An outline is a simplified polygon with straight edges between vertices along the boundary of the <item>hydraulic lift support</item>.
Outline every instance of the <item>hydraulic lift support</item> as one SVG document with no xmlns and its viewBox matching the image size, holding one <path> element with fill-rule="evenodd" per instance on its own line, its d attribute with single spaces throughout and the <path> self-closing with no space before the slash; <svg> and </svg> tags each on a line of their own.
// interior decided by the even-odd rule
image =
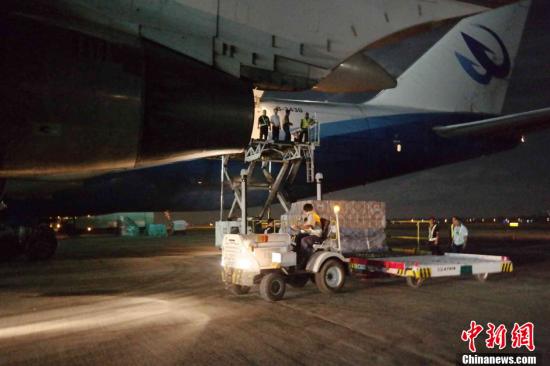
<svg viewBox="0 0 550 366">
<path fill-rule="evenodd" d="M 237 206 L 243 214 L 246 210 L 246 193 L 247 187 L 268 190 L 268 195 L 257 218 L 261 219 L 270 215 L 271 205 L 277 200 L 287 213 L 290 209 L 290 203 L 285 189 L 293 184 L 302 165 L 305 164 L 306 172 L 306 182 L 315 183 L 315 170 L 314 153 L 319 144 L 319 128 L 317 124 L 310 132 L 311 141 L 306 143 L 296 142 L 280 142 L 252 139 L 250 143 L 245 150 L 244 155 L 245 168 L 241 172 L 241 177 L 231 177 L 228 168 L 229 159 L 242 158 L 242 156 L 221 156 L 220 220 L 223 220 L 223 208 L 224 200 L 223 196 L 226 184 L 233 191 L 234 198 L 227 218 L 234 218 L 235 211 Z M 265 180 L 261 182 L 254 181 L 252 177 L 258 178 L 254 174 L 259 167 Z M 276 163 L 280 166 L 275 176 L 272 169 Z"/>
</svg>

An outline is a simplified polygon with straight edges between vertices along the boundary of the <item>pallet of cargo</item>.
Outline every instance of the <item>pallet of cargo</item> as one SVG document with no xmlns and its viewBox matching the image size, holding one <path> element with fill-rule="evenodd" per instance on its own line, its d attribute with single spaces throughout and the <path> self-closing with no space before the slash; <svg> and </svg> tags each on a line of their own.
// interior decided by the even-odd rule
<svg viewBox="0 0 550 366">
<path fill-rule="evenodd" d="M 508 257 L 488 255 L 468 254 L 447 253 L 442 255 L 397 256 L 370 258 L 353 257 L 349 258 L 349 267 L 351 272 L 357 274 L 380 273 L 393 276 L 405 277 L 408 285 L 414 288 L 420 287 L 425 280 L 432 277 L 473 276 L 480 281 L 485 281 L 490 273 L 513 272 L 513 264 Z"/>
</svg>

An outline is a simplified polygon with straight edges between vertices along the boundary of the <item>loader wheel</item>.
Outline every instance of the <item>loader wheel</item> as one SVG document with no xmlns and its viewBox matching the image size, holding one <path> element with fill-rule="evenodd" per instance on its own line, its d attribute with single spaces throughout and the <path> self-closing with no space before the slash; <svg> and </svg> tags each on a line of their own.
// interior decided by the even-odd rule
<svg viewBox="0 0 550 366">
<path fill-rule="evenodd" d="M 305 275 L 297 275 L 289 277 L 288 282 L 292 287 L 297 288 L 303 288 L 308 282 L 310 278 L 310 277 L 309 273 Z"/>
<path fill-rule="evenodd" d="M 263 277 L 260 283 L 260 295 L 264 300 L 272 302 L 281 300 L 284 296 L 286 289 L 286 285 L 285 280 L 281 274 L 273 272 L 274 273 L 269 273 Z"/>
<path fill-rule="evenodd" d="M 487 279 L 489 274 L 487 273 L 482 273 L 474 275 L 475 279 L 480 282 L 485 282 Z"/>
<path fill-rule="evenodd" d="M 251 288 L 250 286 L 236 285 L 231 285 L 230 288 L 229 288 L 232 293 L 236 295 L 244 295 L 249 293 Z"/>
<path fill-rule="evenodd" d="M 407 276 L 406 278 L 406 282 L 409 287 L 413 288 L 417 288 L 421 287 L 424 281 L 424 279 L 419 277 L 420 278 L 410 277 L 412 276 Z"/>
<path fill-rule="evenodd" d="M 342 264 L 339 260 L 335 259 L 328 259 L 322 266 L 319 272 L 315 273 L 315 282 L 320 292 L 325 293 L 332 293 L 340 291 L 343 286 L 344 286 L 346 273 Z"/>
</svg>

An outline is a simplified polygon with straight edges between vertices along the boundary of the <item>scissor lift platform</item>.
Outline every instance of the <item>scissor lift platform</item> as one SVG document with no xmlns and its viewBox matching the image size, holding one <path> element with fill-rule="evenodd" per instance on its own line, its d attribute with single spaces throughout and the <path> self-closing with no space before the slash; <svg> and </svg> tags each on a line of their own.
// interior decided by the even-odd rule
<svg viewBox="0 0 550 366">
<path fill-rule="evenodd" d="M 397 256 L 374 258 L 351 257 L 349 262 L 350 270 L 354 273 L 358 274 L 381 273 L 393 276 L 405 277 L 408 284 L 412 287 L 419 287 L 423 281 L 431 277 L 474 276 L 480 281 L 485 281 L 490 273 L 513 272 L 513 264 L 508 257 L 487 255 L 447 253 L 443 255 Z"/>
</svg>

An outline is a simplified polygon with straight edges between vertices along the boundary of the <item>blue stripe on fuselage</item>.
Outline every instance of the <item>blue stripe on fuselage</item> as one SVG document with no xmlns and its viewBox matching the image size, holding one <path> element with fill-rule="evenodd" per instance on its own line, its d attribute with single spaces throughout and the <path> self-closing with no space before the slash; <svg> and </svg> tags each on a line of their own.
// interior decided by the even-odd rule
<svg viewBox="0 0 550 366">
<path fill-rule="evenodd" d="M 431 128 L 436 125 L 447 125 L 468 122 L 489 117 L 484 115 L 469 113 L 435 113 L 413 113 L 378 116 L 367 116 L 354 119 L 321 123 L 321 138 L 350 134 L 367 130 L 384 129 L 390 127 L 395 127 L 403 125 L 414 124 L 414 126 L 408 126 L 421 129 L 424 128 Z"/>
</svg>

